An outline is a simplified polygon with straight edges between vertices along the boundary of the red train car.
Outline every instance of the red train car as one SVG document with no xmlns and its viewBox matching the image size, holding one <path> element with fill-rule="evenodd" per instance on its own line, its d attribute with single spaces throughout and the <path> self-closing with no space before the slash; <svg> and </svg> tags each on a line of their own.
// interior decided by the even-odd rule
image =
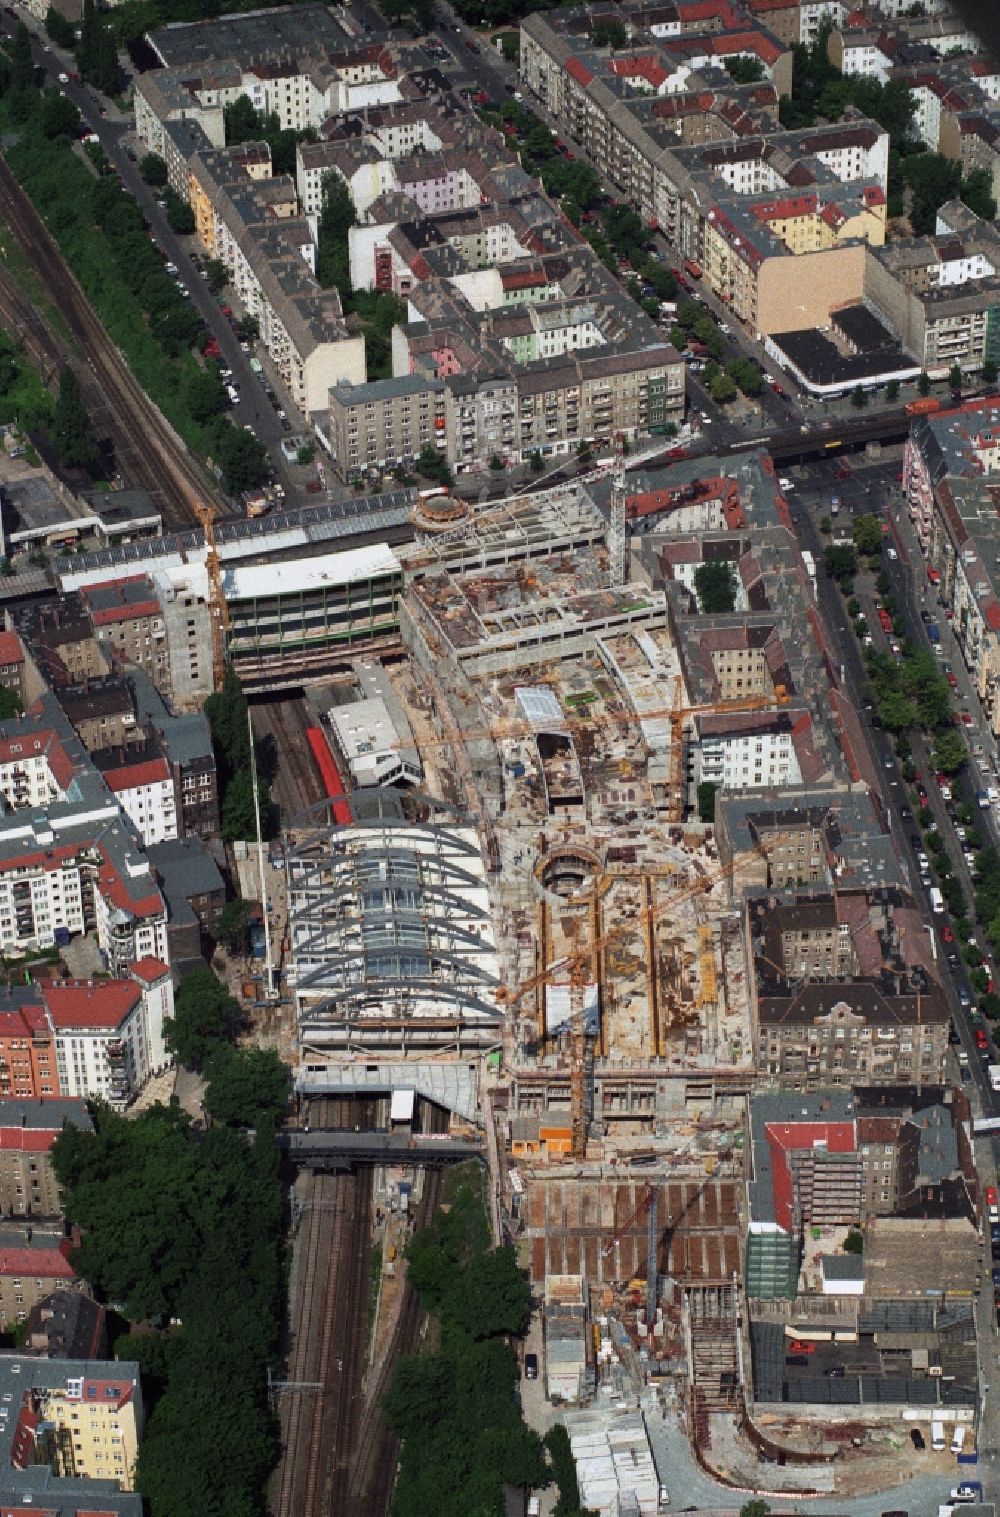
<svg viewBox="0 0 1000 1517">
<path fill-rule="evenodd" d="M 319 727 L 311 727 L 305 732 L 328 797 L 334 798 L 333 811 L 334 821 L 345 826 L 353 821 L 350 804 L 346 796 L 346 789 L 337 764 L 325 735 Z"/>
</svg>

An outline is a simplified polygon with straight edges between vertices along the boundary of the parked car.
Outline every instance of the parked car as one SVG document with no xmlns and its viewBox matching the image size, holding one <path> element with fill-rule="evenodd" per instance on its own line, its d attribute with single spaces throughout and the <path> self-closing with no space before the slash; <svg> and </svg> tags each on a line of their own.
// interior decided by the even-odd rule
<svg viewBox="0 0 1000 1517">
<path fill-rule="evenodd" d="M 920 1451 L 924 1450 L 926 1446 L 924 1438 L 919 1429 L 913 1428 L 910 1432 L 911 1441 L 915 1450 Z"/>
</svg>

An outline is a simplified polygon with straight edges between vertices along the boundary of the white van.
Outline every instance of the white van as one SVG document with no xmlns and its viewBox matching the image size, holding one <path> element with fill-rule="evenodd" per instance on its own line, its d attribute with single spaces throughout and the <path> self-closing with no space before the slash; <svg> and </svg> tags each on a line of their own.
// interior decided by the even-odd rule
<svg viewBox="0 0 1000 1517">
<path fill-rule="evenodd" d="M 931 1428 L 931 1445 L 933 1450 L 938 1451 L 942 1451 L 946 1448 L 946 1444 L 944 1424 L 938 1421 L 932 1421 Z"/>
<path fill-rule="evenodd" d="M 932 909 L 935 914 L 940 914 L 944 912 L 945 908 L 943 897 L 939 888 L 933 885 L 929 891 L 929 898 Z"/>
<path fill-rule="evenodd" d="M 961 1454 L 964 1445 L 965 1437 L 965 1430 L 964 1426 L 956 1425 L 953 1435 L 950 1447 L 950 1451 L 954 1454 Z"/>
</svg>

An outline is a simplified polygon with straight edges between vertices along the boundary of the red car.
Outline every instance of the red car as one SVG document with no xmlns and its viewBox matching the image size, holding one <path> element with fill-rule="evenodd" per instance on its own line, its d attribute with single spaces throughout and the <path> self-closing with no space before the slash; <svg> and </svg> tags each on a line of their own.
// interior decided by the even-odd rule
<svg viewBox="0 0 1000 1517">
<path fill-rule="evenodd" d="M 815 1352 L 815 1343 L 799 1340 L 792 1340 L 789 1346 L 789 1351 L 792 1353 L 811 1355 Z"/>
<path fill-rule="evenodd" d="M 959 715 L 961 723 L 966 726 L 974 726 L 974 719 L 971 713 L 967 711 L 961 711 Z"/>
<path fill-rule="evenodd" d="M 988 1207 L 997 1207 L 998 1203 L 998 1192 L 996 1187 L 988 1185 L 985 1189 L 985 1199 Z"/>
<path fill-rule="evenodd" d="M 687 450 L 680 446 L 667 449 L 666 457 L 671 460 L 681 461 L 685 459 L 689 456 Z"/>
<path fill-rule="evenodd" d="M 985 1051 L 989 1049 L 989 1040 L 986 1031 L 982 1028 L 976 1028 L 974 1034 L 975 1043 L 978 1050 Z"/>
<path fill-rule="evenodd" d="M 950 672 L 946 677 L 950 687 L 954 689 L 958 688 L 958 680 L 954 673 Z"/>
<path fill-rule="evenodd" d="M 834 478 L 840 481 L 851 479 L 851 470 L 843 465 L 839 465 L 834 471 Z"/>
<path fill-rule="evenodd" d="M 955 940 L 954 933 L 951 927 L 947 924 L 943 924 L 940 929 L 940 935 L 943 942 L 947 944 L 952 944 Z"/>
</svg>

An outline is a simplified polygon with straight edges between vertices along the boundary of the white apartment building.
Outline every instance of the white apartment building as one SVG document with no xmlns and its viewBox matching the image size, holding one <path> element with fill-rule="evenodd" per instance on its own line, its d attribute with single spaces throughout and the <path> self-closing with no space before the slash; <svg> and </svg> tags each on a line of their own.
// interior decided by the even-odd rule
<svg viewBox="0 0 1000 1517">
<path fill-rule="evenodd" d="M 103 778 L 124 812 L 132 822 L 145 847 L 179 837 L 177 803 L 174 784 L 166 759 L 159 757 L 145 762 L 103 771 Z"/>
<path fill-rule="evenodd" d="M 141 1090 L 150 1076 L 167 1063 L 163 1034 L 163 1019 L 173 1015 L 173 993 L 169 968 L 159 961 L 148 959 L 135 966 L 136 979 L 104 981 L 80 981 L 48 985 L 41 991 L 46 1017 L 54 1038 L 59 1085 L 63 1095 L 84 1098 L 100 1098 L 121 1109 Z"/>
<path fill-rule="evenodd" d="M 802 783 L 803 777 L 793 737 L 792 723 L 786 714 L 768 713 L 758 716 L 752 714 L 696 717 L 696 745 L 694 749 L 694 784 L 712 782 L 727 790 L 797 785 Z"/>
</svg>

